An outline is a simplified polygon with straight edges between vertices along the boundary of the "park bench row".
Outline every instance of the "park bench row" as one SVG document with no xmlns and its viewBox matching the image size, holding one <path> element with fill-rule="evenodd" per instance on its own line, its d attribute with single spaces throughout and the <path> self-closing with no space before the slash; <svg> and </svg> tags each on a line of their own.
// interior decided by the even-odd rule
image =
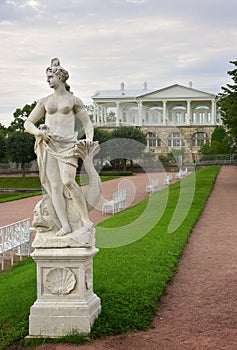
<svg viewBox="0 0 237 350">
<path fill-rule="evenodd" d="M 146 192 L 149 193 L 153 193 L 158 191 L 158 186 L 159 180 L 158 178 L 154 178 L 149 185 L 146 185 Z M 165 178 L 164 177 L 163 184 L 165 185 L 169 185 L 171 184 L 173 179 L 173 175 L 171 174 L 169 175 Z"/>
<path fill-rule="evenodd" d="M 127 196 L 126 189 L 124 189 L 113 193 L 113 196 L 111 200 L 104 200 L 104 202 L 102 204 L 102 213 L 112 213 L 114 216 L 114 214 L 126 209 L 126 202 Z"/>
<path fill-rule="evenodd" d="M 152 179 L 151 183 L 147 185 L 146 186 L 146 192 L 149 193 L 157 192 L 158 190 L 158 184 L 159 180 L 157 176 L 156 178 Z M 178 173 L 177 173 L 175 177 L 176 179 L 180 179 L 184 177 L 188 174 L 188 170 L 187 168 L 184 170 L 180 169 Z M 173 175 L 172 174 L 168 174 L 166 178 L 164 178 L 163 183 L 165 185 L 169 185 L 172 183 L 173 179 Z"/>
<path fill-rule="evenodd" d="M 23 256 L 28 256 L 28 258 L 30 254 L 31 242 L 31 238 L 34 228 L 30 228 L 30 217 L 5 226 L 0 227 L 0 245 L 1 265 L 1 269 L 4 270 L 4 259 L 10 255 L 11 265 L 13 265 L 14 261 L 14 256 L 17 255 L 19 256 L 21 261 Z"/>
</svg>

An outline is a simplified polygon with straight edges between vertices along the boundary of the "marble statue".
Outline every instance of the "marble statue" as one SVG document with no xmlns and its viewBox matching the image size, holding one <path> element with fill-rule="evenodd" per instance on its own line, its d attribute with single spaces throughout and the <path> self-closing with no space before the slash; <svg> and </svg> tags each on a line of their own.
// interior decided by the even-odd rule
<svg viewBox="0 0 237 350">
<path fill-rule="evenodd" d="M 42 185 L 46 193 L 43 198 L 35 207 L 33 225 L 39 234 L 34 243 L 34 247 L 52 247 L 75 246 L 88 247 L 94 245 L 94 226 L 90 220 L 88 212 L 95 206 L 99 199 L 101 190 L 100 179 L 93 165 L 93 158 L 99 150 L 98 142 L 93 142 L 93 126 L 82 101 L 71 92 L 67 80 L 69 76 L 68 72 L 61 66 L 58 58 L 51 59 L 51 65 L 46 70 L 47 81 L 53 93 L 39 100 L 24 124 L 25 130 L 36 136 L 35 147 L 39 169 L 39 174 Z M 84 192 L 75 180 L 79 157 L 83 160 L 83 165 L 89 177 L 89 185 Z M 82 122 L 86 138 L 79 141 L 75 126 L 77 117 Z M 45 115 L 45 124 L 35 125 Z"/>
</svg>

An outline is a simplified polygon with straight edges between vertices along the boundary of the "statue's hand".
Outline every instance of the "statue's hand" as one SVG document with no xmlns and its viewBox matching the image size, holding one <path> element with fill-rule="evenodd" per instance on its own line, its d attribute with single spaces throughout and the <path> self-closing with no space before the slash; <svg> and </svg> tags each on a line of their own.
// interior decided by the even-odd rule
<svg viewBox="0 0 237 350">
<path fill-rule="evenodd" d="M 40 131 L 37 136 L 41 138 L 41 139 L 47 143 L 50 141 L 51 137 L 51 135 L 43 132 L 44 131 Z"/>
<path fill-rule="evenodd" d="M 44 124 L 40 124 L 38 129 L 38 133 L 37 136 L 41 138 L 41 139 L 47 143 L 50 141 L 51 135 L 50 135 L 48 126 Z"/>
</svg>

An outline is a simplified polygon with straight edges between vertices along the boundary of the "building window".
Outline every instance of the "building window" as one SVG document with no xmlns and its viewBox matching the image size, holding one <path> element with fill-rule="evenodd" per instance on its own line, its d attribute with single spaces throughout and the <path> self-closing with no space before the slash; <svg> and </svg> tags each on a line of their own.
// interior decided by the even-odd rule
<svg viewBox="0 0 237 350">
<path fill-rule="evenodd" d="M 209 106 L 208 105 L 200 104 L 201 105 L 196 105 L 193 112 L 193 123 L 196 124 L 206 124 L 211 122 L 211 111 Z"/>
<path fill-rule="evenodd" d="M 192 146 L 195 147 L 201 147 L 203 144 L 208 143 L 209 143 L 209 139 L 206 133 L 202 132 L 199 132 L 195 133 L 192 137 Z"/>
<path fill-rule="evenodd" d="M 199 122 L 200 124 L 204 124 L 205 118 L 205 112 L 199 112 Z"/>
<path fill-rule="evenodd" d="M 149 107 L 147 112 L 146 113 L 146 123 L 149 124 L 153 125 L 162 124 L 163 122 L 163 108 L 160 106 L 151 106 L 153 107 Z"/>
<path fill-rule="evenodd" d="M 169 121 L 174 122 L 176 124 L 182 124 L 186 122 L 187 114 L 187 110 L 185 106 L 181 105 L 175 105 L 171 107 L 169 111 Z"/>
<path fill-rule="evenodd" d="M 148 142 L 148 146 L 151 147 L 156 147 L 156 139 L 149 139 Z"/>
<path fill-rule="evenodd" d="M 123 117 L 123 121 L 127 124 L 131 125 L 135 125 L 138 117 L 138 107 L 137 107 L 134 105 L 129 105 L 131 106 L 127 106 L 124 110 Z"/>
<path fill-rule="evenodd" d="M 152 112 L 151 110 L 151 123 L 153 124 L 157 124 L 158 120 L 158 115 L 157 111 L 153 110 Z"/>
<path fill-rule="evenodd" d="M 153 132 L 149 132 L 147 135 L 147 146 L 150 148 L 160 147 L 161 145 L 161 141 L 157 134 Z"/>
<path fill-rule="evenodd" d="M 184 114 L 184 121 L 186 125 L 189 121 L 188 120 L 188 116 L 186 112 Z"/>
<path fill-rule="evenodd" d="M 185 147 L 185 142 L 182 138 L 181 133 L 177 132 L 174 132 L 170 134 L 168 140 L 168 147 L 175 148 Z"/>
<path fill-rule="evenodd" d="M 181 112 L 176 112 L 176 123 L 180 124 L 181 122 Z"/>
</svg>

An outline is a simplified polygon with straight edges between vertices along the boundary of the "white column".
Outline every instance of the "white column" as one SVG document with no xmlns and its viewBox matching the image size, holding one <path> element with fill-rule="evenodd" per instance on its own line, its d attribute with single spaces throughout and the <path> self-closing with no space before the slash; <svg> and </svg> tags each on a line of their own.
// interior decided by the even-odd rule
<svg viewBox="0 0 237 350">
<path fill-rule="evenodd" d="M 102 107 L 102 115 L 103 125 L 107 124 L 106 123 L 105 116 L 105 109 L 103 105 Z"/>
<path fill-rule="evenodd" d="M 100 107 L 97 103 L 97 120 L 99 126 L 101 124 L 100 115 Z"/>
<path fill-rule="evenodd" d="M 120 102 L 116 102 L 116 109 L 117 107 L 116 116 L 116 126 L 119 126 L 120 122 L 119 118 L 120 120 Z"/>
<path fill-rule="evenodd" d="M 187 100 L 187 119 L 186 124 L 188 124 L 188 126 L 191 122 L 192 117 L 191 114 L 191 101 L 189 100 Z"/>
<path fill-rule="evenodd" d="M 100 124 L 99 113 L 99 106 L 100 105 L 96 104 L 95 108 L 96 118 L 96 122 L 98 126 Z"/>
<path fill-rule="evenodd" d="M 212 100 L 211 116 L 211 123 L 214 124 L 215 124 L 215 119 L 216 109 L 216 105 L 215 100 Z"/>
<path fill-rule="evenodd" d="M 107 125 L 107 108 L 105 105 L 104 110 L 104 115 L 105 121 L 105 125 Z"/>
<path fill-rule="evenodd" d="M 143 106 L 142 101 L 139 101 L 138 104 L 138 119 L 136 123 L 138 126 L 142 126 L 143 109 Z"/>
<path fill-rule="evenodd" d="M 167 113 L 167 107 L 166 102 L 168 101 L 164 100 L 163 101 L 163 125 L 166 125 Z"/>
<path fill-rule="evenodd" d="M 96 105 L 97 104 L 93 103 L 93 123 L 96 124 L 97 124 L 96 111 Z"/>
</svg>

